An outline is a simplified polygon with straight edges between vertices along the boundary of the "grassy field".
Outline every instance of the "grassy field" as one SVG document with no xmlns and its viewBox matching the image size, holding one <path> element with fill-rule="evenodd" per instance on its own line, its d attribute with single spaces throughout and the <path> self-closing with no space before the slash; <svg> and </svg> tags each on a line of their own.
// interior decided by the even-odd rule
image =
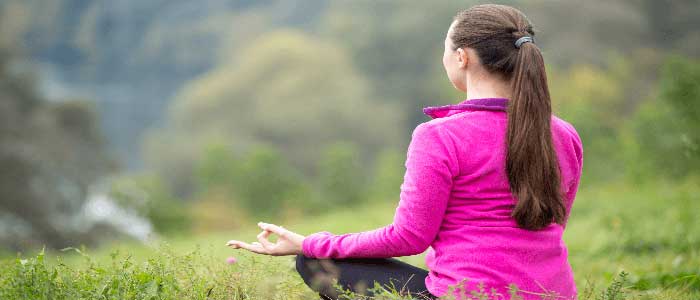
<svg viewBox="0 0 700 300">
<path fill-rule="evenodd" d="M 129 242 L 115 242 L 97 249 L 36 252 L 7 257 L 0 262 L 0 299 L 317 299 L 295 272 L 293 256 L 275 257 L 256 255 L 243 250 L 234 250 L 223 246 L 228 239 L 254 240 L 259 230 L 253 221 L 248 228 L 234 232 L 223 232 L 200 236 L 176 237 L 146 245 Z M 700 180 L 689 180 L 682 183 L 654 182 L 634 183 L 615 183 L 580 189 L 565 236 L 581 299 L 700 299 L 700 219 L 696 217 L 700 209 Z M 336 233 L 354 232 L 372 229 L 391 223 L 395 203 L 383 203 L 345 210 L 281 225 L 303 234 L 326 230 Z M 424 254 L 399 258 L 424 268 Z M 386 291 L 375 299 L 403 299 L 394 292 Z M 238 258 L 236 263 L 228 265 L 225 261 L 230 255 Z"/>
</svg>

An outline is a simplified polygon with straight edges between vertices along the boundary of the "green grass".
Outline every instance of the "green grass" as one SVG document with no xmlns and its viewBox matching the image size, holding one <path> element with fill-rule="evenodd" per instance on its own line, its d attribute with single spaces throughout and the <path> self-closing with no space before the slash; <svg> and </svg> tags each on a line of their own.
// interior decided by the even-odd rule
<svg viewBox="0 0 700 300">
<path fill-rule="evenodd" d="M 293 256 L 273 257 L 253 254 L 243 250 L 234 250 L 223 246 L 228 239 L 255 240 L 258 229 L 253 221 L 250 226 L 234 232 L 222 232 L 201 236 L 174 237 L 147 245 L 126 241 L 116 241 L 98 249 L 36 252 L 0 260 L 0 299 L 317 299 L 295 272 Z M 700 299 L 700 220 L 696 216 L 700 209 L 700 180 L 688 180 L 682 183 L 671 183 L 663 181 L 601 185 L 580 190 L 565 234 L 565 238 L 581 299 Z M 282 225 L 303 235 L 326 229 L 334 233 L 355 232 L 377 228 L 392 221 L 395 203 L 385 202 L 335 212 Z M 424 268 L 424 254 L 398 258 Z M 385 291 L 375 299 L 403 299 L 394 291 Z M 229 265 L 224 262 L 227 256 L 235 256 L 239 262 Z M 348 294 L 348 299 L 361 297 Z M 275 223 L 275 220 L 260 220 Z"/>
</svg>

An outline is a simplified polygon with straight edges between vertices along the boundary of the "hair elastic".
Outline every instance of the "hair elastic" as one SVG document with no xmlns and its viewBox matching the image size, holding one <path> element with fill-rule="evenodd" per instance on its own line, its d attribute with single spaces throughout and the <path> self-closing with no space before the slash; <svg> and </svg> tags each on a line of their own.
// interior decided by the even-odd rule
<svg viewBox="0 0 700 300">
<path fill-rule="evenodd" d="M 533 38 L 529 36 L 524 36 L 515 41 L 515 46 L 516 48 L 520 48 L 523 43 L 530 42 L 534 42 Z"/>
</svg>

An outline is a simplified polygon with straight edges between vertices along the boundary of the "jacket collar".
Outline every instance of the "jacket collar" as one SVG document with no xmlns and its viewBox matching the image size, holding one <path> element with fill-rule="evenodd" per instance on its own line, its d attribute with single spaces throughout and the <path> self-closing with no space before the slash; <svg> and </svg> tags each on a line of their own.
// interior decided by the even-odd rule
<svg viewBox="0 0 700 300">
<path fill-rule="evenodd" d="M 440 106 L 431 106 L 423 108 L 423 113 L 434 119 L 449 116 L 468 110 L 478 110 L 501 111 L 506 111 L 508 102 L 508 98 L 480 98 L 476 99 L 467 99 L 457 104 L 453 104 Z"/>
</svg>

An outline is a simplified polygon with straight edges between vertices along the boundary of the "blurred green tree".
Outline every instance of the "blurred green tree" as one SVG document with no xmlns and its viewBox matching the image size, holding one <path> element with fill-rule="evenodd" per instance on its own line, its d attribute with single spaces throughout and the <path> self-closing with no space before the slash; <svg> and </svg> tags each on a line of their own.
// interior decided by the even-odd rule
<svg viewBox="0 0 700 300">
<path fill-rule="evenodd" d="M 82 206 L 89 195 L 91 185 L 115 168 L 113 162 L 107 154 L 106 144 L 100 133 L 97 116 L 91 102 L 76 100 L 68 100 L 49 102 L 39 95 L 34 85 L 34 78 L 26 73 L 17 72 L 21 68 L 11 68 L 18 63 L 19 51 L 11 48 L 5 43 L 0 43 L 0 225 L 0 243 L 9 248 L 18 249 L 46 244 L 50 247 L 63 247 L 79 242 L 88 243 L 98 238 L 86 224 L 82 210 Z"/>
<path fill-rule="evenodd" d="M 619 115 L 625 101 L 623 88 L 628 72 L 623 68 L 616 70 L 612 67 L 602 68 L 585 64 L 571 66 L 564 70 L 549 68 L 548 73 L 553 110 L 554 114 L 572 124 L 580 135 L 584 148 L 587 163 L 584 166 L 583 176 L 587 179 L 596 180 L 608 180 L 621 176 L 624 163 L 621 159 L 624 154 L 619 151 L 618 131 L 623 121 Z"/>
<path fill-rule="evenodd" d="M 367 176 L 360 163 L 359 152 L 356 145 L 352 143 L 344 141 L 340 141 L 326 146 L 323 153 L 318 162 L 318 173 L 317 177 L 321 200 L 325 206 L 348 206 L 365 200 L 368 181 L 366 180 Z"/>
<path fill-rule="evenodd" d="M 286 162 L 284 156 L 278 151 L 271 147 L 263 145 L 256 145 L 241 159 L 240 172 L 234 176 L 234 183 L 235 193 L 240 195 L 241 206 L 248 210 L 252 215 L 263 217 L 275 217 L 281 215 L 286 205 L 294 201 L 304 201 L 299 198 L 299 193 L 305 193 L 305 180 L 299 172 Z"/>
<path fill-rule="evenodd" d="M 404 152 L 391 148 L 387 148 L 380 152 L 376 159 L 374 166 L 371 183 L 369 185 L 369 192 L 371 199 L 382 201 L 397 202 L 400 195 L 400 187 L 403 182 L 405 170 L 405 164 L 406 155 L 404 150 Z"/>
<path fill-rule="evenodd" d="M 234 191 L 233 184 L 242 174 L 241 167 L 241 160 L 235 156 L 233 151 L 229 147 L 222 143 L 211 143 L 205 150 L 204 154 L 197 167 L 195 175 L 197 179 L 197 188 L 202 192 L 214 188 L 224 188 L 232 192 Z"/>
<path fill-rule="evenodd" d="M 134 209 L 142 216 L 148 219 L 151 223 L 155 231 L 161 234 L 172 235 L 184 235 L 188 233 L 192 222 L 191 217 L 185 205 L 184 201 L 173 196 L 163 183 L 159 177 L 151 175 L 133 175 L 122 177 L 112 181 L 110 185 L 110 196 L 114 199 L 121 205 L 130 209 Z"/>
<path fill-rule="evenodd" d="M 228 62 L 192 81 L 180 93 L 169 111 L 168 128 L 152 132 L 148 137 L 147 160 L 173 186 L 181 189 L 177 194 L 186 195 L 192 192 L 192 168 L 201 156 L 207 141 L 215 137 L 226 142 L 235 153 L 242 153 L 256 143 L 264 143 L 279 150 L 286 160 L 306 175 L 311 175 L 315 170 L 316 161 L 325 145 L 342 138 L 358 145 L 361 157 L 368 157 L 361 164 L 366 165 L 373 154 L 386 145 L 396 144 L 403 121 L 403 112 L 392 105 L 375 101 L 370 92 L 368 83 L 355 69 L 344 49 L 293 30 L 280 30 L 262 36 L 237 53 Z M 172 172 L 173 168 L 184 171 Z M 327 62 L 334 62 L 330 68 Z"/>
<path fill-rule="evenodd" d="M 681 56 L 672 55 L 668 57 L 663 67 L 662 77 L 659 83 L 659 92 L 657 96 L 644 103 L 630 122 L 630 139 L 637 154 L 635 163 L 637 167 L 635 177 L 652 177 L 656 175 L 663 175 L 671 177 L 681 177 L 692 174 L 698 174 L 700 169 L 700 104 L 700 61 Z"/>
</svg>

